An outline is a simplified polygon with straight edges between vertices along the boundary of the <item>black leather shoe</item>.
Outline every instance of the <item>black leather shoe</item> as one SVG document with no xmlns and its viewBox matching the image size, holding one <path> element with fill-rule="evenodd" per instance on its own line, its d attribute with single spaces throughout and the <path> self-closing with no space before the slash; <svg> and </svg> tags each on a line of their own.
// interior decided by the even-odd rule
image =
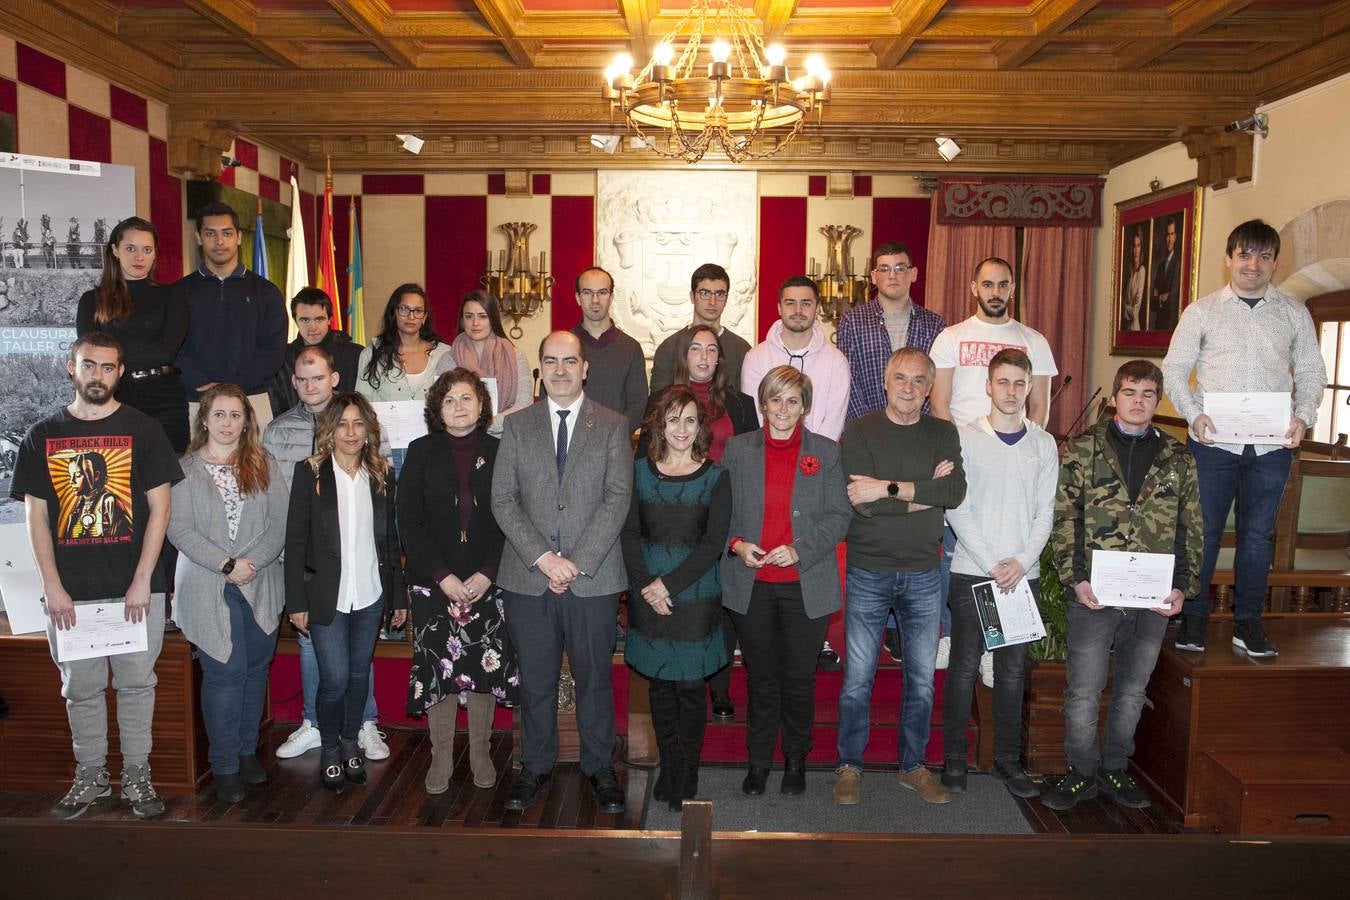
<svg viewBox="0 0 1350 900">
<path fill-rule="evenodd" d="M 826 641 L 818 655 L 817 670 L 825 672 L 834 672 L 839 671 L 842 667 L 841 660 L 837 654 Z"/>
<path fill-rule="evenodd" d="M 945 760 L 941 778 L 942 784 L 952 793 L 964 793 L 967 788 L 968 765 L 965 760 L 953 758 Z"/>
<path fill-rule="evenodd" d="M 343 770 L 345 779 L 352 784 L 363 785 L 368 782 L 368 775 L 365 769 L 364 760 L 358 752 L 343 761 Z"/>
<path fill-rule="evenodd" d="M 551 773 L 538 775 L 523 767 L 512 785 L 505 803 L 505 807 L 510 810 L 522 811 L 528 808 L 538 799 L 539 795 L 548 784 L 551 778 Z"/>
<path fill-rule="evenodd" d="M 804 758 L 797 757 L 786 759 L 784 767 L 784 772 L 780 786 L 780 792 L 785 795 L 794 796 L 804 793 L 806 787 L 805 776 Z"/>
<path fill-rule="evenodd" d="M 1017 763 L 1004 763 L 996 760 L 993 766 L 991 774 L 997 779 L 1003 782 L 1010 793 L 1019 798 L 1028 799 L 1036 798 L 1041 795 L 1041 791 Z"/>
<path fill-rule="evenodd" d="M 265 771 L 254 754 L 239 757 L 239 778 L 245 785 L 257 785 L 266 783 L 268 779 Z"/>
<path fill-rule="evenodd" d="M 246 794 L 246 789 L 238 774 L 232 773 L 228 774 L 214 774 L 215 792 L 218 800 L 225 803 L 233 804 L 243 800 Z"/>
<path fill-rule="evenodd" d="M 769 767 L 760 767 L 751 765 L 742 784 L 742 790 L 746 795 L 757 796 L 764 794 L 766 789 L 769 772 Z"/>
<path fill-rule="evenodd" d="M 712 718 L 715 723 L 732 723 L 735 719 L 735 709 L 729 695 L 721 694 L 712 696 Z"/>
<path fill-rule="evenodd" d="M 594 792 L 598 810 L 603 813 L 610 814 L 623 813 L 626 807 L 624 793 L 612 770 L 605 767 L 589 776 L 589 780 Z"/>
<path fill-rule="evenodd" d="M 341 793 L 346 783 L 343 766 L 340 761 L 335 759 L 321 764 L 320 772 L 324 788 L 335 793 Z"/>
</svg>

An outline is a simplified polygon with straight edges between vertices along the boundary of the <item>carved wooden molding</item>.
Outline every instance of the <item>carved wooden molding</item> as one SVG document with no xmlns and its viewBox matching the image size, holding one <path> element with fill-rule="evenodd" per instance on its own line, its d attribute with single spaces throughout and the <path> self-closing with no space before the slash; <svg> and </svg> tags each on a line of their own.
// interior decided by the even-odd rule
<svg viewBox="0 0 1350 900">
<path fill-rule="evenodd" d="M 1241 182 L 1249 181 L 1253 173 L 1254 135 L 1243 132 L 1228 133 L 1219 128 L 1188 131 L 1182 138 L 1189 156 L 1197 161 L 1197 180 L 1202 187 L 1222 187 L 1234 180 Z"/>
<path fill-rule="evenodd" d="M 1102 184 L 1100 179 L 1014 178 L 995 178 L 944 176 L 939 178 L 935 199 L 938 223 L 946 225 L 989 224 L 1021 226 L 1052 225 L 1064 227 L 1098 227 L 1101 223 L 1101 200 Z"/>
<path fill-rule="evenodd" d="M 218 178 L 221 170 L 221 157 L 227 154 L 235 133 L 218 122 L 183 120 L 174 120 L 170 128 L 168 143 L 168 165 L 171 173 L 190 178 Z"/>
</svg>

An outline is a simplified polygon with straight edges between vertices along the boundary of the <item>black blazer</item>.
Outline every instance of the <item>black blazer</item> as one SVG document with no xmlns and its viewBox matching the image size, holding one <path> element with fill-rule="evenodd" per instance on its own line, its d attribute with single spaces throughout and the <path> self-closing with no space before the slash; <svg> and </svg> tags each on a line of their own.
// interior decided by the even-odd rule
<svg viewBox="0 0 1350 900">
<path fill-rule="evenodd" d="M 317 475 L 306 461 L 297 462 L 292 485 L 287 524 L 285 553 L 286 613 L 309 612 L 310 624 L 329 625 L 335 616 L 341 575 L 341 539 L 333 463 L 330 457 L 321 466 Z M 391 468 L 386 474 L 383 495 L 371 483 L 371 494 L 376 550 L 386 609 L 407 608 L 395 515 L 395 477 Z"/>
<path fill-rule="evenodd" d="M 732 424 L 733 436 L 755 431 L 760 429 L 756 401 L 748 395 L 734 390 L 728 397 L 726 413 Z M 645 428 L 640 435 L 638 444 L 635 450 L 635 460 L 646 457 L 650 439 Z M 662 391 L 651 393 L 643 419 L 644 423 Z"/>
<path fill-rule="evenodd" d="M 410 443 L 400 475 L 397 508 L 398 525 L 405 549 L 408 582 L 434 589 L 447 573 L 463 580 L 481 571 L 495 582 L 505 540 L 492 512 L 491 488 L 499 440 L 480 431 L 469 478 L 474 506 L 465 542 L 460 540 L 458 499 L 459 485 L 450 438 L 443 432 L 433 432 Z"/>
</svg>

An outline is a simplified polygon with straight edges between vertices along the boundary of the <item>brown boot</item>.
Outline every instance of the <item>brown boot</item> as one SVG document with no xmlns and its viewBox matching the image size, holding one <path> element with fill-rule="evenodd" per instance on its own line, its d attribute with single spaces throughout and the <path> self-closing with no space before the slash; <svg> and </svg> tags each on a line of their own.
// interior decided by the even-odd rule
<svg viewBox="0 0 1350 900">
<path fill-rule="evenodd" d="M 456 727 L 457 704 L 452 696 L 432 706 L 427 711 L 427 718 L 432 749 L 432 756 L 425 780 L 425 788 L 428 794 L 436 795 L 447 792 L 453 767 L 453 756 Z"/>
<path fill-rule="evenodd" d="M 494 787 L 497 780 L 497 772 L 493 764 L 490 747 L 490 741 L 496 705 L 496 699 L 489 693 L 469 692 L 467 702 L 467 712 L 471 770 L 475 787 L 482 789 Z"/>
</svg>

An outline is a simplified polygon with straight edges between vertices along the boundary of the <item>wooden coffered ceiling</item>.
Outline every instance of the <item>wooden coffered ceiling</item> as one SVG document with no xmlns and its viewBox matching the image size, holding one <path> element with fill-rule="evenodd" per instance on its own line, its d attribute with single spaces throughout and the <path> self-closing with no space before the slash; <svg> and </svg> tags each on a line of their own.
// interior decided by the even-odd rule
<svg viewBox="0 0 1350 900">
<path fill-rule="evenodd" d="M 231 135 L 248 134 L 314 166 L 330 155 L 335 169 L 369 171 L 421 168 L 595 167 L 605 159 L 589 146 L 590 133 L 617 132 L 599 95 L 600 71 L 620 49 L 642 60 L 687 10 L 690 0 L 3 0 L 0 28 L 169 104 L 173 164 L 185 171 L 206 174 Z M 1172 141 L 1185 140 L 1213 183 L 1242 174 L 1251 138 L 1224 135 L 1221 127 L 1264 103 L 1350 70 L 1350 0 L 744 0 L 766 37 L 784 41 L 792 63 L 811 50 L 825 54 L 834 72 L 833 99 L 822 120 L 769 165 L 791 168 L 929 171 L 944 168 L 932 139 L 954 136 L 964 147 L 961 170 L 1093 173 Z M 428 140 L 419 158 L 400 151 L 394 132 L 413 132 Z M 648 154 L 624 149 L 622 165 L 655 163 Z"/>
</svg>

